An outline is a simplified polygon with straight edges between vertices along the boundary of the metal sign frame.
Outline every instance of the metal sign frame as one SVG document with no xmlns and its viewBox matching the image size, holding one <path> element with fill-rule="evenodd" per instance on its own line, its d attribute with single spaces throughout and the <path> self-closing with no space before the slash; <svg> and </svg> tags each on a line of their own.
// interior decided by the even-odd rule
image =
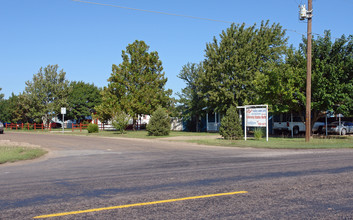
<svg viewBox="0 0 353 220">
<path fill-rule="evenodd" d="M 247 105 L 243 106 L 236 107 L 240 109 L 244 109 L 244 139 L 246 142 L 247 138 L 247 127 L 255 127 L 253 126 L 247 126 L 247 109 L 253 108 L 264 107 L 266 108 L 266 141 L 268 141 L 269 128 L 268 121 L 268 105 Z"/>
</svg>

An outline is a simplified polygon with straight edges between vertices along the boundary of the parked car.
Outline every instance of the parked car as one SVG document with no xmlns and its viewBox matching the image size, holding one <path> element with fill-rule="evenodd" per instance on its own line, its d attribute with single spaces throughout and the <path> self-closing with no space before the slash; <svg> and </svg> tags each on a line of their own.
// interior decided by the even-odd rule
<svg viewBox="0 0 353 220">
<path fill-rule="evenodd" d="M 4 132 L 4 125 L 1 121 L 0 123 L 0 134 L 3 134 Z"/>
<path fill-rule="evenodd" d="M 62 126 L 62 124 L 57 122 L 51 122 L 50 125 L 51 128 L 61 128 Z"/>
<path fill-rule="evenodd" d="M 274 118 L 273 129 L 275 133 L 292 132 L 293 129 L 293 135 L 297 135 L 301 132 L 305 132 L 305 127 L 304 118 L 298 115 L 292 115 L 289 113 L 283 113 L 275 115 L 274 114 Z"/>
<path fill-rule="evenodd" d="M 323 130 L 324 125 L 325 127 L 325 123 L 323 122 L 315 122 L 312 128 L 313 135 L 314 134 L 320 134 L 324 133 Z"/>
<path fill-rule="evenodd" d="M 336 121 L 327 125 L 327 132 L 330 133 L 345 135 L 351 133 L 353 133 L 353 123 L 345 121 L 341 122 L 341 126 L 338 121 Z M 324 126 L 322 130 L 323 130 L 324 133 L 326 130 L 326 126 Z"/>
</svg>

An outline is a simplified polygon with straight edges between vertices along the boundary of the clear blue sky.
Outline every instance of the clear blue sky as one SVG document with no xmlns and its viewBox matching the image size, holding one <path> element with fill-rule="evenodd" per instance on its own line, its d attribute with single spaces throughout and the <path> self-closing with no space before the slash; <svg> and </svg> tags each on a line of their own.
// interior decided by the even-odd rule
<svg viewBox="0 0 353 220">
<path fill-rule="evenodd" d="M 121 51 L 125 49 L 128 44 L 136 40 L 144 40 L 150 47 L 150 51 L 157 51 L 163 63 L 164 70 L 168 81 L 166 87 L 172 89 L 173 93 L 178 92 L 185 86 L 184 82 L 177 77 L 183 65 L 189 62 L 199 62 L 204 59 L 204 51 L 207 43 L 211 41 L 214 36 L 218 37 L 221 31 L 229 27 L 229 23 L 211 21 L 124 9 L 120 8 L 76 2 L 71 0 L 0 0 L 0 23 L 1 27 L 0 42 L 0 86 L 7 99 L 13 91 L 16 95 L 25 90 L 25 81 L 32 80 L 33 75 L 37 73 L 40 67 L 57 64 L 67 73 L 67 79 L 92 83 L 100 87 L 106 86 L 112 64 L 121 64 Z M 297 47 L 306 31 L 307 24 L 298 20 L 298 5 L 308 3 L 301 0 L 254 0 L 250 1 L 238 0 L 180 0 L 176 1 L 156 0 L 86 0 L 92 2 L 183 15 L 240 23 L 251 25 L 269 19 L 271 23 L 276 22 L 280 23 L 287 32 L 289 43 Z M 332 30 L 332 37 L 339 37 L 343 34 L 348 35 L 353 34 L 353 0 L 313 0 L 314 15 L 313 20 L 313 33 L 323 34 L 325 30 Z"/>
</svg>

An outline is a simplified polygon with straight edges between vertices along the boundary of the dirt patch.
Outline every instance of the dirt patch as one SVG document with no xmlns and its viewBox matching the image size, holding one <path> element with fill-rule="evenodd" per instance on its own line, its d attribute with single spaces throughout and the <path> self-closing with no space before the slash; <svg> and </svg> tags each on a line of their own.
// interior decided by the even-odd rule
<svg viewBox="0 0 353 220">
<path fill-rule="evenodd" d="M 25 147 L 38 148 L 42 148 L 39 145 L 35 145 L 27 143 L 21 142 L 15 142 L 8 140 L 0 140 L 0 146 L 13 146 L 17 147 L 18 146 Z"/>
</svg>

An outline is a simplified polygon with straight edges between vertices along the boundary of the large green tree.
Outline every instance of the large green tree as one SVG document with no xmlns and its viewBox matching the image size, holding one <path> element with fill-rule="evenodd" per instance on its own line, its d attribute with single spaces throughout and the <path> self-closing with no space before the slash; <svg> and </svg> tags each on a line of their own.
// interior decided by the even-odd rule
<svg viewBox="0 0 353 220">
<path fill-rule="evenodd" d="M 205 111 L 202 109 L 206 106 L 202 96 L 199 95 L 200 89 L 199 78 L 204 72 L 203 63 L 195 64 L 197 63 L 189 63 L 184 65 L 178 76 L 181 79 L 186 83 L 186 87 L 181 90 L 181 93 L 176 93 L 179 97 L 179 101 L 180 105 L 179 108 L 182 113 L 183 119 L 189 120 L 195 127 L 191 129 L 198 132 L 200 128 L 199 123 L 199 117 L 203 115 Z"/>
<path fill-rule="evenodd" d="M 286 47 L 286 43 L 285 32 L 279 24 L 275 24 L 269 25 L 269 21 L 261 23 L 259 27 L 255 25 L 245 28 L 245 24 L 239 25 L 232 24 L 229 28 L 221 33 L 219 41 L 215 36 L 212 42 L 207 44 L 204 64 L 205 72 L 200 78 L 201 92 L 199 92 L 207 103 L 207 106 L 221 113 L 225 113 L 228 108 L 232 105 L 254 104 L 259 100 L 259 96 L 255 83 L 259 76 L 270 69 L 274 63 L 279 62 L 283 57 Z"/>
<path fill-rule="evenodd" d="M 325 35 L 323 37 L 319 36 L 318 38 L 313 40 L 312 46 L 313 48 L 312 55 L 313 53 L 312 68 L 312 109 L 314 117 L 314 121 L 324 112 L 328 110 L 338 114 L 338 113 L 346 115 L 353 115 L 353 35 L 347 38 L 344 35 L 332 42 L 330 31 L 325 31 Z M 301 51 L 306 51 L 306 39 L 301 46 Z"/>
<path fill-rule="evenodd" d="M 332 42 L 330 31 L 325 31 L 324 36 L 319 36 L 312 40 L 312 86 L 311 90 L 312 112 L 312 125 L 320 117 L 324 115 L 328 111 L 335 113 L 340 113 L 348 116 L 353 114 L 353 37 L 342 37 Z M 291 47 L 287 50 L 285 57 L 281 62 L 274 63 L 270 69 L 257 81 L 257 86 L 262 101 L 270 104 L 275 112 L 295 112 L 301 114 L 304 118 L 306 98 L 306 60 L 307 40 L 304 38 L 298 49 Z"/>
<path fill-rule="evenodd" d="M 61 107 L 67 107 L 67 98 L 70 91 L 69 82 L 65 77 L 66 73 L 62 70 L 58 70 L 58 65 L 49 65 L 44 68 L 40 68 L 38 73 L 33 75 L 32 81 L 27 81 L 25 90 L 24 95 L 25 107 L 28 113 L 28 117 L 32 119 L 37 122 L 44 121 L 47 125 L 52 118 L 60 114 Z"/>
<path fill-rule="evenodd" d="M 86 83 L 81 81 L 77 82 L 78 81 L 73 81 L 70 83 L 71 91 L 68 97 L 68 107 L 67 116 L 64 118 L 70 119 L 79 120 L 77 121 L 84 120 L 86 116 L 90 116 L 92 112 L 95 108 L 97 106 L 101 103 L 101 97 L 99 88 L 92 84 Z"/>
<path fill-rule="evenodd" d="M 269 104 L 272 111 L 276 113 L 291 112 L 299 114 L 305 110 L 305 85 L 306 79 L 305 74 L 306 62 L 305 57 L 303 57 L 302 51 L 299 51 L 292 47 L 291 47 L 286 50 L 285 58 L 283 60 L 276 62 L 272 62 L 271 68 L 266 69 L 263 74 L 259 75 L 255 83 L 259 97 L 259 103 L 265 103 Z"/>
<path fill-rule="evenodd" d="M 111 76 L 108 80 L 108 87 L 103 90 L 103 101 L 102 105 L 112 110 L 104 110 L 107 114 L 115 112 L 124 112 L 130 115 L 133 119 L 135 124 L 139 114 L 151 114 L 156 110 L 158 106 L 167 107 L 171 104 L 170 97 L 169 97 L 173 91 L 164 89 L 167 79 L 164 75 L 162 63 L 156 51 L 148 52 L 149 48 L 144 41 L 139 41 L 137 40 L 128 46 L 122 52 L 122 63 L 118 65 L 113 64 Z"/>
</svg>

